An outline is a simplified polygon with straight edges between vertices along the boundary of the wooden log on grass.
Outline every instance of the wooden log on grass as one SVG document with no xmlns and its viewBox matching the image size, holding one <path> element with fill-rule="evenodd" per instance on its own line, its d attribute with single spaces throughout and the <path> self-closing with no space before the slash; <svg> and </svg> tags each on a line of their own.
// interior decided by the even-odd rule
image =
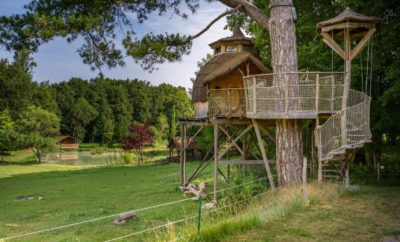
<svg viewBox="0 0 400 242">
<path fill-rule="evenodd" d="M 113 223 L 118 225 L 122 224 L 126 224 L 128 219 L 132 219 L 135 220 L 137 219 L 136 212 L 134 211 L 128 211 L 130 212 L 123 213 L 118 215 L 114 221 Z"/>
</svg>

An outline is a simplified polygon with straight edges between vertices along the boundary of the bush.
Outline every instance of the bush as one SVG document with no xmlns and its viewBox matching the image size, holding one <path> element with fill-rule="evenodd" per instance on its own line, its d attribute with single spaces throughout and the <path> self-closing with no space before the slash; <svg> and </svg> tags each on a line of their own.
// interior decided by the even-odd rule
<svg viewBox="0 0 400 242">
<path fill-rule="evenodd" d="M 124 163 L 128 165 L 128 164 L 132 164 L 133 158 L 132 154 L 128 152 L 125 152 L 123 156 L 123 159 Z"/>
</svg>

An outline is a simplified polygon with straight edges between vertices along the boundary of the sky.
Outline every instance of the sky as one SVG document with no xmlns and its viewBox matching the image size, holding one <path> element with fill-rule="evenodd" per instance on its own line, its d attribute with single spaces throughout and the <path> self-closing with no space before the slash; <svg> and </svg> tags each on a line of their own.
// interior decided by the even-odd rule
<svg viewBox="0 0 400 242">
<path fill-rule="evenodd" d="M 151 73 L 142 69 L 139 64 L 134 63 L 133 59 L 128 57 L 125 60 L 125 66 L 111 69 L 105 67 L 101 70 L 106 77 L 120 79 L 138 79 L 148 81 L 153 85 L 158 85 L 162 83 L 166 83 L 191 89 L 192 85 L 190 78 L 195 77 L 194 73 L 197 69 L 197 62 L 206 56 L 207 53 L 212 53 L 208 44 L 220 38 L 230 36 L 231 32 L 223 29 L 226 23 L 226 19 L 224 17 L 211 27 L 208 31 L 198 38 L 193 41 L 192 49 L 190 54 L 183 57 L 180 62 L 168 63 L 167 62 L 157 66 L 159 70 L 155 70 Z M 90 70 L 90 66 L 83 63 L 77 52 L 83 41 L 79 39 L 71 43 L 62 38 L 55 38 L 54 40 L 41 46 L 37 52 L 32 55 L 37 65 L 33 70 L 33 80 L 40 82 L 49 80 L 52 83 L 66 81 L 73 77 L 79 77 L 85 79 L 95 78 L 98 74 L 98 71 L 94 72 Z M 151 14 L 148 20 L 141 24 L 139 24 L 135 16 L 131 15 L 128 16 L 133 24 L 133 28 L 138 36 L 151 32 L 155 34 L 160 33 L 178 33 L 190 35 L 196 34 L 200 31 L 213 19 L 225 11 L 228 8 L 219 2 L 208 3 L 204 0 L 195 14 L 188 12 L 189 18 L 185 19 L 170 12 L 161 17 L 156 14 Z M 0 16 L 22 13 L 24 11 L 23 6 L 30 0 L 0 0 Z M 11 62 L 13 54 L 2 48 L 0 50 L 0 58 L 8 58 Z"/>
</svg>

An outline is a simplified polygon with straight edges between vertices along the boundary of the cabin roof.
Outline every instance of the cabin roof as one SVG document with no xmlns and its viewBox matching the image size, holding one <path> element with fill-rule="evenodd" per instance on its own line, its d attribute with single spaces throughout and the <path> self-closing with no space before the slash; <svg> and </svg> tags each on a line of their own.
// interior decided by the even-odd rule
<svg viewBox="0 0 400 242">
<path fill-rule="evenodd" d="M 222 38 L 209 44 L 210 47 L 213 48 L 219 44 L 226 43 L 240 43 L 245 44 L 252 45 L 251 38 L 249 38 L 245 37 L 243 33 L 238 26 L 233 30 L 233 32 L 232 36 L 228 37 Z"/>
<path fill-rule="evenodd" d="M 320 34 L 322 28 L 328 26 L 341 23 L 348 22 L 366 23 L 370 23 L 374 24 L 377 29 L 380 25 L 382 21 L 380 18 L 370 16 L 366 16 L 359 13 L 352 11 L 348 6 L 342 13 L 335 17 L 325 21 L 323 21 L 317 24 L 317 30 Z"/>
<path fill-rule="evenodd" d="M 71 136 L 65 135 L 61 135 L 57 137 L 57 143 L 62 142 L 64 140 L 68 139 L 72 139 L 76 141 L 78 141 L 80 140 Z"/>
<path fill-rule="evenodd" d="M 168 148 L 170 148 L 172 147 L 177 149 L 180 150 L 181 144 L 181 138 L 180 136 L 176 136 L 172 138 L 171 139 L 168 145 Z M 187 149 L 189 150 L 193 150 L 196 149 L 196 142 L 191 136 L 189 139 L 189 145 Z"/>
<path fill-rule="evenodd" d="M 271 72 L 268 68 L 263 65 L 261 61 L 249 52 L 224 52 L 226 53 L 217 54 L 204 65 L 198 73 L 194 82 L 193 88 L 192 97 L 193 102 L 207 102 L 207 90 L 205 84 L 225 75 L 232 71 L 240 65 L 245 62 L 249 60 L 253 62 L 262 72 Z"/>
</svg>

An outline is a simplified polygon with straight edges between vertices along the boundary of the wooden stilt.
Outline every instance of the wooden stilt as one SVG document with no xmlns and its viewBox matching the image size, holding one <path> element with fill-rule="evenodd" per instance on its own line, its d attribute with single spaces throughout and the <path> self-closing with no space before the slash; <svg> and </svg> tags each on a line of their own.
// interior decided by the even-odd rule
<svg viewBox="0 0 400 242">
<path fill-rule="evenodd" d="M 306 201 L 307 201 L 307 159 L 305 156 L 303 159 L 303 174 L 302 178 L 303 182 L 303 200 Z"/>
<path fill-rule="evenodd" d="M 346 162 L 345 180 L 346 178 L 345 183 L 346 188 L 350 187 L 349 186 L 350 179 L 349 176 L 349 164 L 350 160 L 348 159 L 344 162 Z"/>
<path fill-rule="evenodd" d="M 269 163 L 267 159 L 263 143 L 260 132 L 258 126 L 257 121 L 253 119 L 252 118 L 254 128 L 256 133 L 262 156 L 264 162 L 268 177 L 271 188 L 273 191 L 275 188 L 275 187 L 272 175 L 270 168 Z"/>
<path fill-rule="evenodd" d="M 214 202 L 217 202 L 217 186 L 218 168 L 218 124 L 214 123 L 214 198 Z"/>
<path fill-rule="evenodd" d="M 247 160 L 247 155 L 248 151 L 247 153 L 248 146 L 246 138 L 246 136 L 245 134 L 242 138 L 242 145 L 243 155 L 242 153 L 243 160 Z M 244 164 L 241 165 L 242 175 L 245 176 L 246 174 L 246 165 Z"/>
</svg>

